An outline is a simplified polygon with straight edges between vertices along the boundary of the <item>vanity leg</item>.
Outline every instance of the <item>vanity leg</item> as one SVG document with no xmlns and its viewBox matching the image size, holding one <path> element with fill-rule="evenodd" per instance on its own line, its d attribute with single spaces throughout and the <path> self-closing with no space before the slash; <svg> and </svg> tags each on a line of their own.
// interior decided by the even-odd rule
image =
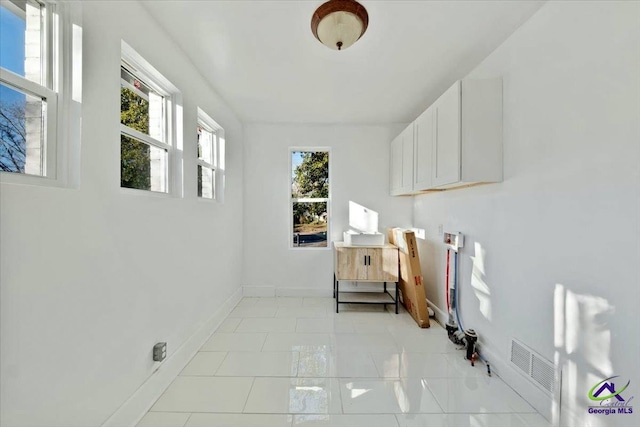
<svg viewBox="0 0 640 427">
<path fill-rule="evenodd" d="M 336 276 L 334 272 L 333 279 L 333 297 L 336 298 Z"/>
<path fill-rule="evenodd" d="M 396 282 L 395 300 L 395 313 L 398 314 L 399 294 L 398 288 L 399 286 L 399 282 Z"/>
<path fill-rule="evenodd" d="M 385 280 L 383 287 L 384 285 L 383 290 L 383 294 L 386 294 L 387 292 L 387 283 Z M 384 304 L 383 307 L 383 311 L 386 311 L 386 308 L 387 304 Z"/>
</svg>

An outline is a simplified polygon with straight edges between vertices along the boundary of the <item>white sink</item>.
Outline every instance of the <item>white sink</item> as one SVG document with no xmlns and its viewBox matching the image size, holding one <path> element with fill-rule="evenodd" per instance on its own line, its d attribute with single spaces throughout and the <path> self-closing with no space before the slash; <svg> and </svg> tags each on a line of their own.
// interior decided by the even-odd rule
<svg viewBox="0 0 640 427">
<path fill-rule="evenodd" d="M 378 232 L 368 233 L 361 233 L 351 230 L 343 233 L 343 238 L 345 245 L 354 246 L 380 246 L 384 245 L 384 234 Z"/>
</svg>

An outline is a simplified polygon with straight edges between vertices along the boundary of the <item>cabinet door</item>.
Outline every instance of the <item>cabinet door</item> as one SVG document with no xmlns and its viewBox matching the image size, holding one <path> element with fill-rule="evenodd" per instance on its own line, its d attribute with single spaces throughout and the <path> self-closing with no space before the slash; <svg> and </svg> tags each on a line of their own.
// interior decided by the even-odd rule
<svg viewBox="0 0 640 427">
<path fill-rule="evenodd" d="M 395 248 L 381 248 L 379 249 L 369 249 L 370 264 L 368 267 L 367 279 L 372 281 L 389 282 L 394 282 L 398 281 L 398 250 Z"/>
<path fill-rule="evenodd" d="M 402 177 L 401 194 L 410 194 L 413 189 L 413 162 L 414 155 L 413 151 L 414 147 L 414 128 L 412 123 L 401 133 L 402 139 Z"/>
<path fill-rule="evenodd" d="M 335 249 L 336 251 L 336 275 L 338 280 L 367 280 L 367 266 L 365 262 L 368 251 L 366 248 L 350 248 L 340 247 Z"/>
<path fill-rule="evenodd" d="M 414 155 L 414 178 L 413 187 L 414 191 L 426 190 L 432 188 L 432 172 L 433 146 L 435 134 L 434 111 L 434 107 L 428 109 L 420 116 L 416 119 L 414 127 L 415 136 Z"/>
<path fill-rule="evenodd" d="M 439 186 L 446 185 L 460 181 L 461 163 L 460 165 L 461 119 L 461 97 L 460 82 L 458 81 L 437 100 L 436 105 L 435 117 L 436 127 L 436 135 L 434 143 L 434 154 L 433 186 Z"/>
<path fill-rule="evenodd" d="M 402 133 L 391 142 L 390 151 L 390 195 L 399 195 L 402 184 L 402 159 L 403 161 L 402 152 L 403 147 L 402 144 Z"/>
</svg>

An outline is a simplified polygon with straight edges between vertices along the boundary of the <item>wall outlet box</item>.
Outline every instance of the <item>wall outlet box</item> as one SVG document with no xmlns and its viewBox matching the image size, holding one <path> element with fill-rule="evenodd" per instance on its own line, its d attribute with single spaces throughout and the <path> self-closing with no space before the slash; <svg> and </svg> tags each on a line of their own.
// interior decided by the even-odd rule
<svg viewBox="0 0 640 427">
<path fill-rule="evenodd" d="M 166 357 L 167 353 L 167 343 L 165 342 L 162 342 L 155 344 L 153 348 L 153 360 L 159 362 L 163 361 Z"/>
<path fill-rule="evenodd" d="M 444 232 L 443 241 L 448 248 L 457 252 L 464 246 L 464 237 L 461 233 L 457 232 Z"/>
</svg>

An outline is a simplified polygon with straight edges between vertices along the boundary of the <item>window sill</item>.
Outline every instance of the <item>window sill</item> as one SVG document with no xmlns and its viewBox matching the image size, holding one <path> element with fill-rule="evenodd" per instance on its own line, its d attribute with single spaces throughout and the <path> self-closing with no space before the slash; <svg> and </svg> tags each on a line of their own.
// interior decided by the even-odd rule
<svg viewBox="0 0 640 427">
<path fill-rule="evenodd" d="M 289 246 L 288 250 L 297 251 L 324 251 L 331 250 L 331 246 L 323 247 L 295 247 Z"/>
<path fill-rule="evenodd" d="M 172 199 L 175 198 L 179 198 L 179 196 L 174 195 L 170 193 L 157 192 L 149 190 L 145 190 L 123 187 L 119 188 L 121 194 L 125 194 L 126 195 L 142 197 L 146 196 L 151 197 Z"/>
<path fill-rule="evenodd" d="M 6 172 L 0 172 L 0 184 L 21 185 L 26 185 L 46 187 L 57 188 L 74 188 L 66 184 L 63 180 L 34 175 L 28 175 L 20 173 Z"/>
<path fill-rule="evenodd" d="M 221 203 L 218 199 L 212 198 L 213 199 L 196 196 L 196 198 L 198 201 L 199 202 L 209 204 L 221 204 Z"/>
</svg>

